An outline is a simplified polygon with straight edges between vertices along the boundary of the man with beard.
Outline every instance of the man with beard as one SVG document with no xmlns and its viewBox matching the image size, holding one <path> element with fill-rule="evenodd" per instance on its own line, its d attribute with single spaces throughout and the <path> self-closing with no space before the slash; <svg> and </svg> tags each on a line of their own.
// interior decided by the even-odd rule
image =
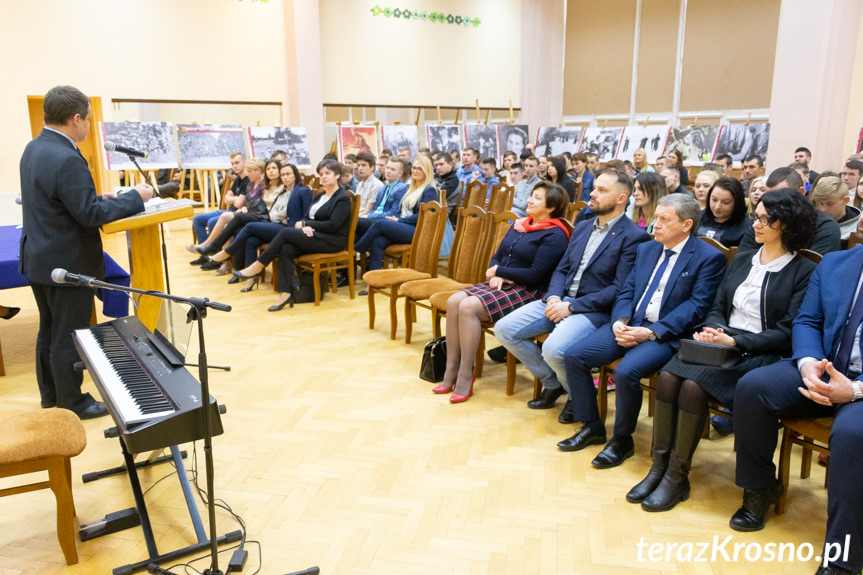
<svg viewBox="0 0 863 575">
<path fill-rule="evenodd" d="M 591 335 L 599 326 L 611 322 L 610 315 L 616 294 L 622 287 L 633 265 L 638 245 L 650 237 L 625 215 L 633 185 L 630 177 L 612 170 L 603 170 L 596 178 L 589 204 L 593 217 L 575 225 L 567 250 L 554 272 L 544 299 L 532 302 L 499 320 L 495 326 L 495 337 L 543 383 L 543 389 L 538 399 L 527 402 L 531 409 L 550 409 L 567 388 L 563 351 L 573 343 Z M 533 338 L 544 333 L 550 333 L 541 350 L 533 343 Z M 559 420 L 565 424 L 571 412 L 568 401 Z"/>
</svg>

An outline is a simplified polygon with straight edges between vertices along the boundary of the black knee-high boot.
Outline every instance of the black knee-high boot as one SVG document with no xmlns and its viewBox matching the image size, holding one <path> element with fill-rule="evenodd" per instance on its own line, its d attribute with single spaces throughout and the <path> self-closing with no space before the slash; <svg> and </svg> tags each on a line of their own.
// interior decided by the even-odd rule
<svg viewBox="0 0 863 575">
<path fill-rule="evenodd" d="M 665 474 L 667 468 L 676 426 L 678 409 L 676 405 L 655 399 L 654 404 L 654 414 L 653 443 L 651 451 L 652 465 L 646 477 L 626 494 L 626 500 L 632 503 L 639 503 L 645 500 L 657 487 Z"/>
<path fill-rule="evenodd" d="M 647 511 L 664 511 L 672 509 L 676 504 L 689 498 L 690 488 L 688 477 L 692 459 L 707 420 L 707 414 L 696 414 L 680 410 L 677 419 L 677 426 L 673 447 L 669 456 L 668 467 L 661 481 L 654 491 L 642 502 L 642 508 Z"/>
</svg>

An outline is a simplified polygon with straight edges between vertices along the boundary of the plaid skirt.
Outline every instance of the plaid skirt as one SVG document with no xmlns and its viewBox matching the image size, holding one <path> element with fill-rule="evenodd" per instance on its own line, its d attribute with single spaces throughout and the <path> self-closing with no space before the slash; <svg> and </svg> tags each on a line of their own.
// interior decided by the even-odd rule
<svg viewBox="0 0 863 575">
<path fill-rule="evenodd" d="M 478 297 L 482 303 L 487 314 L 492 322 L 496 322 L 506 315 L 523 306 L 542 297 L 543 292 L 536 290 L 529 290 L 521 286 L 514 286 L 498 290 L 490 289 L 488 281 L 462 289 L 469 294 Z"/>
</svg>

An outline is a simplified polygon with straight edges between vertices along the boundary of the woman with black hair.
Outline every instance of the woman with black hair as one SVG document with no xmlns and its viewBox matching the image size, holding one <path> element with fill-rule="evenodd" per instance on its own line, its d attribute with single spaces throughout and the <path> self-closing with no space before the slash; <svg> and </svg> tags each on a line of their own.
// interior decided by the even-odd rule
<svg viewBox="0 0 863 575">
<path fill-rule="evenodd" d="M 730 265 L 701 331 L 693 334 L 695 342 L 736 349 L 741 356 L 739 363 L 722 367 L 684 361 L 677 355 L 662 368 L 655 396 L 652 457 L 653 463 L 648 475 L 626 495 L 628 501 L 641 504 L 646 511 L 666 511 L 688 498 L 690 489 L 688 474 L 693 456 L 708 417 L 708 400 L 714 398 L 724 405 L 733 408 L 734 392 L 739 378 L 753 369 L 774 363 L 790 354 L 792 322 L 803 300 L 815 263 L 797 252 L 809 244 L 816 231 L 816 212 L 802 194 L 786 191 L 765 192 L 758 204 L 752 224 L 760 249 L 738 254 Z"/>
<path fill-rule="evenodd" d="M 561 156 L 554 156 L 548 158 L 547 180 L 563 187 L 567 193 L 570 202 L 578 201 L 575 197 L 575 188 L 573 180 L 566 174 L 566 164 L 565 159 Z"/>
<path fill-rule="evenodd" d="M 710 189 L 707 196 L 706 205 L 695 235 L 712 238 L 728 247 L 739 245 L 744 234 L 752 222 L 746 217 L 747 207 L 744 192 L 741 183 L 733 177 L 722 177 L 717 180 Z"/>
</svg>

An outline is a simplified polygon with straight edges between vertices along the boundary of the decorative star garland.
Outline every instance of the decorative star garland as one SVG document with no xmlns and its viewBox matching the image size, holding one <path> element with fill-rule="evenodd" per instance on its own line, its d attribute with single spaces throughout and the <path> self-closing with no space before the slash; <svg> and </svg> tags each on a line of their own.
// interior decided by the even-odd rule
<svg viewBox="0 0 863 575">
<path fill-rule="evenodd" d="M 478 27 L 482 22 L 478 17 L 472 18 L 465 16 L 456 16 L 452 14 L 445 14 L 442 12 L 421 12 L 398 8 L 382 7 L 376 5 L 369 10 L 373 16 L 383 16 L 387 18 L 393 17 L 397 18 L 418 20 L 452 24 L 458 25 Z"/>
</svg>

